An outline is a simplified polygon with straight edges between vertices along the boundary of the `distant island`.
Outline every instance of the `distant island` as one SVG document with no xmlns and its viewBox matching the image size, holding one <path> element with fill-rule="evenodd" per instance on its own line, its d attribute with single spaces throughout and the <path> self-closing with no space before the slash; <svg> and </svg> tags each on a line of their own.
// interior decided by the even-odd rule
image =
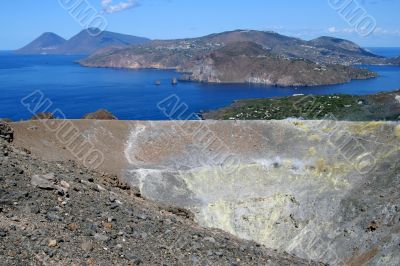
<svg viewBox="0 0 400 266">
<path fill-rule="evenodd" d="M 93 53 L 99 49 L 111 46 L 125 47 L 131 45 L 143 44 L 151 40 L 146 38 L 122 34 L 106 31 L 104 31 L 95 36 L 91 35 L 88 30 L 84 30 L 79 33 L 68 40 L 65 39 L 54 33 L 48 32 L 43 34 L 27 45 L 22 48 L 14 51 L 19 54 L 39 54 L 62 55 L 88 55 Z M 91 32 L 95 32 L 94 28 Z"/>
<path fill-rule="evenodd" d="M 328 37 L 321 37 L 310 41 L 306 41 L 296 38 L 284 36 L 274 32 L 247 30 L 236 30 L 197 38 L 173 40 L 155 40 L 144 44 L 121 48 L 108 48 L 98 51 L 80 62 L 83 66 L 94 67 L 126 68 L 137 69 L 147 68 L 162 69 L 172 69 L 185 73 L 181 80 L 218 83 L 250 83 L 283 86 L 311 86 L 344 83 L 354 79 L 365 79 L 377 77 L 375 73 L 364 69 L 353 68 L 352 65 L 365 64 L 390 64 L 389 59 L 374 54 L 349 41 Z"/>
<path fill-rule="evenodd" d="M 103 32 L 97 36 L 92 36 L 86 31 L 81 32 L 68 41 L 53 33 L 46 33 L 28 45 L 15 52 L 22 54 L 55 54 L 70 55 L 81 54 L 90 56 L 79 62 L 82 66 L 95 67 L 141 69 L 151 68 L 156 69 L 171 69 L 183 73 L 181 80 L 189 81 L 215 83 L 248 83 L 281 86 L 312 86 L 344 83 L 357 79 L 367 79 L 376 77 L 376 74 L 366 69 L 355 68 L 354 65 L 379 65 L 400 64 L 400 58 L 387 58 L 376 55 L 350 41 L 331 37 L 322 37 L 309 41 L 282 35 L 268 31 L 242 30 L 235 30 L 196 38 L 172 40 L 152 40 L 145 38 L 109 32 Z"/>
</svg>

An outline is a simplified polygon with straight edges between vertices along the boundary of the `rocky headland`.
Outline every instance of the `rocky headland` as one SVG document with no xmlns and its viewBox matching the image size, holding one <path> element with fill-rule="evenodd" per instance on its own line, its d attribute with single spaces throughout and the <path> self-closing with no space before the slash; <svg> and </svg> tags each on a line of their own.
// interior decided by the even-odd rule
<svg viewBox="0 0 400 266">
<path fill-rule="evenodd" d="M 364 79 L 373 78 L 378 75 L 365 69 L 358 69 L 340 65 L 320 65 L 308 60 L 302 59 L 289 59 L 286 57 L 273 54 L 263 48 L 262 46 L 252 42 L 238 42 L 227 45 L 199 59 L 192 67 L 190 73 L 183 76 L 181 80 L 216 83 L 250 83 L 280 86 L 312 86 L 345 83 L 355 79 Z"/>
<path fill-rule="evenodd" d="M 352 68 L 351 65 L 366 64 L 389 64 L 389 59 L 375 55 L 353 43 L 346 40 L 328 37 L 323 37 L 310 41 L 284 36 L 273 32 L 251 31 L 237 30 L 191 39 L 169 40 L 162 41 L 158 40 L 149 42 L 145 44 L 121 48 L 115 47 L 100 50 L 80 62 L 83 66 L 94 67 L 129 68 L 136 69 L 148 68 L 163 69 L 173 69 L 187 74 L 182 78 L 186 80 L 209 82 L 232 83 L 255 83 L 285 86 L 296 86 L 303 85 L 307 86 L 342 83 L 355 79 L 365 79 L 377 76 L 369 71 Z M 277 69 L 271 73 L 272 64 Z"/>
</svg>

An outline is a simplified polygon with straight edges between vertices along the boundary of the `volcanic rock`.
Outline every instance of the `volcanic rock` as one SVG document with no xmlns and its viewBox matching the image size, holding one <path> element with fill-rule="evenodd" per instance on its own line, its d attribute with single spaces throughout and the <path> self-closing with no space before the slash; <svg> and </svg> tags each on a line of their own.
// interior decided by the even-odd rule
<svg viewBox="0 0 400 266">
<path fill-rule="evenodd" d="M 0 137 L 8 142 L 12 142 L 13 140 L 13 134 L 14 132 L 10 125 L 6 123 L 0 121 Z"/>
<path fill-rule="evenodd" d="M 117 119 L 112 113 L 107 110 L 103 109 L 101 109 L 97 111 L 92 113 L 86 114 L 83 118 L 83 119 L 98 120 L 117 120 Z"/>
<path fill-rule="evenodd" d="M 71 161 L 47 162 L 32 156 L 0 139 L 0 147 L 5 146 L 9 153 L 6 159 L 0 152 L 0 206 L 2 212 L 0 216 L 0 260 L 2 265 L 140 265 L 155 265 L 162 262 L 166 265 L 192 265 L 194 261 L 201 265 L 236 265 L 239 260 L 242 265 L 323 265 L 269 249 L 250 241 L 241 240 L 220 230 L 202 228 L 182 215 L 176 215 L 171 212 L 162 211 L 157 203 L 136 197 L 127 190 L 111 185 L 115 181 L 107 182 L 108 175 L 103 174 L 83 168 Z M 70 176 L 68 183 L 72 188 L 69 197 L 57 195 L 54 191 L 39 188 L 51 188 L 60 176 Z M 110 196 L 123 203 L 120 207 L 115 209 L 109 208 Z M 104 228 L 101 224 L 109 217 L 113 217 L 111 226 Z M 96 191 L 88 188 L 88 184 L 101 186 L 105 189 Z M 40 211 L 26 211 L 40 205 Z M 94 183 L 85 182 L 90 177 Z M 61 204 L 61 200 L 68 201 L 66 205 Z M 13 181 L 18 188 L 10 186 Z M 19 169 L 26 169 L 21 175 Z M 218 252 L 218 254 L 209 252 L 210 250 Z"/>
<path fill-rule="evenodd" d="M 55 119 L 54 114 L 50 112 L 40 112 L 42 113 L 38 113 L 31 118 L 31 120 L 46 120 Z"/>
</svg>

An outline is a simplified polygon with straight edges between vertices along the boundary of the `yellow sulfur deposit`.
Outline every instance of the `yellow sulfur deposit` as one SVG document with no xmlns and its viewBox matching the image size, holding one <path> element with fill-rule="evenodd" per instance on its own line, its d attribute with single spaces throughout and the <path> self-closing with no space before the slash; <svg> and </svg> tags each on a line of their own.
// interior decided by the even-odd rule
<svg viewBox="0 0 400 266">
<path fill-rule="evenodd" d="M 369 134 L 374 133 L 383 126 L 386 124 L 384 122 L 380 122 L 374 121 L 372 122 L 365 123 L 359 124 L 355 124 L 350 127 L 350 128 L 353 132 L 353 133 L 364 136 Z"/>
<path fill-rule="evenodd" d="M 397 127 L 396 125 L 395 132 L 395 136 L 400 139 L 400 125 L 398 125 Z"/>
<path fill-rule="evenodd" d="M 306 132 L 308 132 L 310 130 L 306 124 L 304 122 L 296 121 L 297 122 L 293 122 L 293 126 L 294 125 L 299 128 L 305 131 Z"/>
<path fill-rule="evenodd" d="M 314 148 L 316 147 L 311 147 L 309 150 L 309 155 L 311 156 L 315 156 L 317 153 L 316 149 Z"/>
<path fill-rule="evenodd" d="M 308 141 L 313 141 L 320 142 L 321 140 L 321 136 L 315 134 L 311 135 L 308 139 L 310 140 Z"/>
</svg>

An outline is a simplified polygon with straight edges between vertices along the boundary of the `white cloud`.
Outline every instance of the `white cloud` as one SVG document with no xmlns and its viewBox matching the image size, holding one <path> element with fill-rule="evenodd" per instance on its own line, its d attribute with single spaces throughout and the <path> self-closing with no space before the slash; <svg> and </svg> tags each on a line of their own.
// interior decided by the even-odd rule
<svg viewBox="0 0 400 266">
<path fill-rule="evenodd" d="M 113 4 L 113 0 L 102 0 L 101 3 L 102 8 L 105 13 L 109 13 L 110 14 L 125 10 L 132 8 L 137 7 L 139 4 L 137 0 L 128 0 L 122 1 L 118 3 Z"/>
<path fill-rule="evenodd" d="M 336 33 L 337 32 L 337 28 L 335 27 L 330 27 L 329 29 L 328 27 L 328 32 L 331 33 Z"/>
<path fill-rule="evenodd" d="M 387 29 L 379 27 L 377 27 L 373 32 L 374 35 L 378 35 L 383 36 L 383 35 L 390 36 L 400 36 L 400 30 L 398 29 Z M 347 27 L 349 28 L 339 28 L 332 26 L 333 27 L 329 27 L 326 31 L 330 33 L 335 33 L 352 34 L 357 33 L 355 28 Z"/>
<path fill-rule="evenodd" d="M 374 34 L 379 35 L 389 35 L 400 36 L 400 30 L 396 29 L 386 29 L 379 27 L 377 27 L 374 32 Z"/>
<path fill-rule="evenodd" d="M 332 33 L 354 33 L 355 31 L 355 29 L 353 28 L 341 28 L 343 29 L 337 28 L 333 26 L 334 27 L 329 27 L 327 30 L 327 32 Z"/>
</svg>

